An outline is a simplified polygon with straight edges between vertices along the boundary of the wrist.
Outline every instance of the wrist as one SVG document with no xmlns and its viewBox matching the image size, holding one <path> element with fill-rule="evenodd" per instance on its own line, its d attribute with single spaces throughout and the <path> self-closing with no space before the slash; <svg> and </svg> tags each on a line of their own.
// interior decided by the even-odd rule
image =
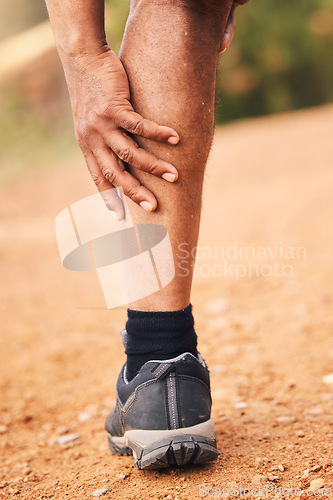
<svg viewBox="0 0 333 500">
<path fill-rule="evenodd" d="M 78 35 L 72 34 L 70 38 L 65 41 L 57 42 L 57 46 L 60 58 L 64 64 L 67 60 L 71 60 L 76 59 L 83 57 L 94 57 L 99 55 L 109 50 L 110 50 L 107 44 L 106 38 L 104 34 L 99 37 L 83 37 L 82 34 Z"/>
</svg>

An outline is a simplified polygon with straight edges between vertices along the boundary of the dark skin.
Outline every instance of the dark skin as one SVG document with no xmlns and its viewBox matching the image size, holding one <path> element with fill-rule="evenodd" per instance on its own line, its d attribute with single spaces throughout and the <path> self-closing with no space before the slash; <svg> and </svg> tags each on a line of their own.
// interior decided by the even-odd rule
<svg viewBox="0 0 333 500">
<path fill-rule="evenodd" d="M 135 223 L 163 225 L 168 229 L 177 273 L 171 283 L 153 294 L 130 305 L 132 309 L 152 311 L 170 311 L 182 309 L 189 304 L 191 290 L 195 252 L 191 253 L 188 262 L 188 273 L 185 277 L 178 273 L 179 245 L 185 243 L 189 253 L 197 245 L 200 219 L 203 178 L 214 132 L 215 84 L 218 55 L 230 44 L 234 30 L 234 10 L 238 3 L 228 0 L 217 2 L 190 0 L 132 0 L 129 16 L 120 53 L 118 58 L 106 45 L 103 26 L 103 0 L 47 0 L 50 15 L 70 92 L 76 136 L 92 176 L 108 207 L 115 212 L 119 220 L 123 217 L 122 205 L 113 188 L 121 186 L 128 197 L 129 210 Z M 72 18 L 77 22 L 73 29 Z"/>
</svg>

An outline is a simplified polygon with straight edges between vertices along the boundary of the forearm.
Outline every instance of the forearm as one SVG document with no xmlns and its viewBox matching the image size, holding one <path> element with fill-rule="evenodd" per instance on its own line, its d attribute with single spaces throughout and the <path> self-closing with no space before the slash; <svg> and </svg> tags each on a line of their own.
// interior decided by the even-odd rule
<svg viewBox="0 0 333 500">
<path fill-rule="evenodd" d="M 157 201 L 153 194 L 128 172 L 127 164 L 138 170 L 143 170 L 171 182 L 177 181 L 178 172 L 169 162 L 160 160 L 140 147 L 130 135 L 140 136 L 155 141 L 175 145 L 180 140 L 177 132 L 169 127 L 152 122 L 135 112 L 130 101 L 130 91 L 126 72 L 117 55 L 107 47 L 104 25 L 104 0 L 45 0 L 46 2 L 60 57 L 63 65 L 71 102 L 76 139 L 84 155 L 90 173 L 108 208 L 116 212 L 118 220 L 124 217 L 121 201 L 114 204 L 108 193 L 115 187 L 122 187 L 125 194 L 147 211 L 155 210 Z"/>
<path fill-rule="evenodd" d="M 59 53 L 62 60 L 72 56 L 100 51 L 102 47 L 106 45 L 104 22 L 104 0 L 45 0 Z"/>
</svg>

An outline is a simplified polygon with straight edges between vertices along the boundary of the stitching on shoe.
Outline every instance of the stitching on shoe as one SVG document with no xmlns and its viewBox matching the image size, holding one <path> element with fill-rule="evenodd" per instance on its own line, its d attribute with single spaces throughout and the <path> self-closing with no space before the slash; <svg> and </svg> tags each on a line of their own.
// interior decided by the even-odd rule
<svg viewBox="0 0 333 500">
<path fill-rule="evenodd" d="M 157 369 L 152 371 L 153 375 L 157 378 L 159 378 L 160 374 L 161 374 L 169 368 L 169 366 L 167 365 L 160 365 Z"/>
<path fill-rule="evenodd" d="M 123 411 L 126 412 L 130 410 L 137 399 L 138 397 L 139 392 L 151 384 L 160 383 L 158 380 L 151 380 L 142 384 L 138 387 L 135 390 L 131 395 L 126 402 L 123 407 Z"/>
<path fill-rule="evenodd" d="M 164 364 L 159 366 L 155 369 L 150 372 L 154 375 L 154 377 L 158 379 L 162 377 L 162 375 L 168 375 L 168 374 L 174 367 L 175 366 L 174 363 L 167 363 L 169 364 Z"/>
<path fill-rule="evenodd" d="M 172 417 L 171 426 L 174 429 L 178 428 L 177 427 L 177 419 L 178 421 L 177 414 L 177 409 L 176 392 L 175 375 L 172 373 L 170 373 L 167 378 L 167 383 L 168 387 L 170 390 L 170 396 L 169 400 L 170 402 L 169 406 L 169 410 L 171 410 L 171 419 Z"/>
<path fill-rule="evenodd" d="M 137 399 L 139 392 L 146 387 L 147 387 L 152 384 L 161 383 L 161 381 L 159 380 L 150 380 L 146 382 L 137 387 L 135 390 L 129 397 L 124 405 L 122 405 L 122 409 L 125 413 L 126 412 L 131 409 L 131 408 Z M 191 381 L 196 383 L 202 386 L 209 394 L 210 396 L 210 392 L 208 387 L 204 382 L 199 379 L 190 376 L 184 375 L 177 375 L 177 378 L 183 380 Z"/>
</svg>

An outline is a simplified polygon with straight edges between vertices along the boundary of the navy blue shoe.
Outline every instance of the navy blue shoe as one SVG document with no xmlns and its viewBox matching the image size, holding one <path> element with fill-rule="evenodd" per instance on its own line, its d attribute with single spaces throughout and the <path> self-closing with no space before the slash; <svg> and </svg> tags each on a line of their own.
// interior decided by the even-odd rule
<svg viewBox="0 0 333 500">
<path fill-rule="evenodd" d="M 183 466 L 188 463 L 197 464 L 213 460 L 218 456 L 215 437 L 214 423 L 211 417 L 211 405 L 210 384 L 208 368 L 200 356 L 197 358 L 188 352 L 175 358 L 164 361 L 153 360 L 144 364 L 137 375 L 129 382 L 126 377 L 126 363 L 117 380 L 117 400 L 116 407 L 106 420 L 105 427 L 108 433 L 109 446 L 113 454 L 128 455 L 133 454 L 136 468 L 141 469 L 155 469 L 167 467 L 171 465 Z"/>
</svg>

